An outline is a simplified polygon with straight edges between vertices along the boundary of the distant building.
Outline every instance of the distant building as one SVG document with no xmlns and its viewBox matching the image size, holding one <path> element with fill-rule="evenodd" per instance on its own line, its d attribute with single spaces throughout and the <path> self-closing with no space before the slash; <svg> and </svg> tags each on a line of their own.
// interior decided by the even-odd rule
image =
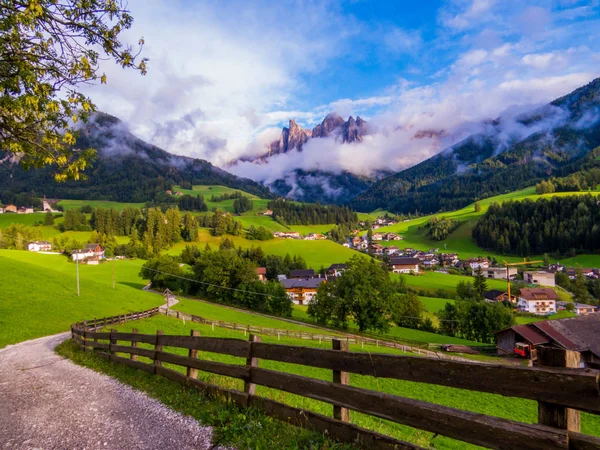
<svg viewBox="0 0 600 450">
<path fill-rule="evenodd" d="M 389 255 L 391 255 L 390 256 L 398 253 L 399 251 L 398 247 L 394 246 L 384 247 L 384 254 Z"/>
<path fill-rule="evenodd" d="M 487 278 L 494 279 L 502 279 L 507 280 L 507 267 L 490 267 L 484 271 Z M 510 280 L 514 280 L 517 277 L 518 271 L 516 267 L 508 267 L 508 276 Z"/>
<path fill-rule="evenodd" d="M 543 271 L 525 271 L 523 274 L 524 281 L 527 283 L 532 284 L 551 287 L 555 287 L 555 277 L 554 273 Z"/>
<path fill-rule="evenodd" d="M 594 314 L 599 312 L 596 308 L 595 306 L 584 304 L 574 302 L 573 305 L 574 307 L 573 312 L 578 315 L 583 315 Z"/>
<path fill-rule="evenodd" d="M 0 207 L 0 214 L 3 214 L 5 212 L 4 207 Z"/>
<path fill-rule="evenodd" d="M 330 275 L 337 276 L 335 277 L 340 276 L 344 273 L 347 268 L 347 264 L 332 264 L 327 270 L 327 274 Z"/>
<path fill-rule="evenodd" d="M 28 207 L 22 206 L 24 207 L 20 207 L 17 211 L 18 214 L 30 214 L 34 213 L 34 208 L 32 207 Z"/>
<path fill-rule="evenodd" d="M 524 312 L 542 315 L 547 315 L 555 313 L 557 311 L 556 306 L 556 301 L 559 297 L 554 290 L 549 288 L 522 288 L 518 298 L 518 309 Z"/>
<path fill-rule="evenodd" d="M 384 236 L 384 234 L 382 233 L 374 233 L 372 236 L 372 240 L 376 241 L 380 241 L 383 240 Z"/>
<path fill-rule="evenodd" d="M 267 216 L 271 216 L 273 215 L 273 211 L 271 210 L 266 210 L 266 211 L 262 213 L 262 215 Z"/>
<path fill-rule="evenodd" d="M 390 232 L 385 235 L 385 239 L 389 241 L 396 240 L 402 240 L 403 238 L 397 234 L 393 233 Z"/>
<path fill-rule="evenodd" d="M 486 258 L 473 258 L 466 261 L 465 260 L 465 265 L 470 267 L 473 270 L 480 268 L 483 270 L 489 268 L 489 265 L 490 261 Z"/>
<path fill-rule="evenodd" d="M 407 274 L 412 272 L 417 273 L 419 272 L 420 262 L 419 258 L 405 257 L 392 257 L 389 263 L 393 273 L 402 273 Z"/>
<path fill-rule="evenodd" d="M 291 269 L 289 278 L 292 279 L 309 278 L 313 278 L 317 275 L 315 275 L 315 271 L 312 269 L 295 269 L 297 270 L 292 270 Z"/>
<path fill-rule="evenodd" d="M 71 258 L 75 261 L 84 261 L 92 258 L 96 258 L 99 260 L 104 259 L 104 250 L 99 243 L 93 243 L 91 244 L 86 244 L 84 248 L 79 250 L 74 250 L 71 254 Z"/>
<path fill-rule="evenodd" d="M 266 268 L 264 267 L 259 267 L 257 268 L 256 269 L 256 273 L 259 279 L 259 281 L 263 282 L 263 283 L 267 281 L 266 274 Z"/>
<path fill-rule="evenodd" d="M 8 204 L 10 205 L 6 205 L 4 208 L 5 213 L 17 213 L 17 206 L 12 204 Z"/>
<path fill-rule="evenodd" d="M 306 279 L 286 279 L 281 281 L 282 286 L 285 288 L 287 294 L 294 304 L 303 305 L 309 304 L 314 298 L 321 283 L 326 282 L 326 280 L 322 278 L 310 278 Z"/>
<path fill-rule="evenodd" d="M 28 250 L 34 252 L 49 251 L 52 249 L 52 245 L 50 242 L 46 241 L 33 241 L 35 242 L 30 242 L 28 245 Z"/>
<path fill-rule="evenodd" d="M 515 296 L 511 295 L 509 299 L 508 293 L 504 291 L 498 290 L 490 290 L 484 293 L 484 299 L 489 302 L 500 302 L 509 301 L 514 304 L 517 300 Z"/>
<path fill-rule="evenodd" d="M 42 211 L 45 212 L 60 212 L 57 210 L 53 209 L 49 202 L 47 200 L 45 196 L 44 197 L 42 203 Z"/>
<path fill-rule="evenodd" d="M 281 238 L 285 238 L 300 239 L 301 237 L 300 233 L 291 231 L 289 232 L 282 232 L 278 231 L 273 233 L 273 236 L 276 237 Z"/>
</svg>

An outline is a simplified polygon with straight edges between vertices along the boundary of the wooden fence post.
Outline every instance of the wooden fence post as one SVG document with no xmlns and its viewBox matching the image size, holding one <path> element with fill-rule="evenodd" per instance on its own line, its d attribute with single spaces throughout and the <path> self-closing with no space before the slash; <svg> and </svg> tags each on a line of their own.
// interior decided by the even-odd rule
<svg viewBox="0 0 600 450">
<path fill-rule="evenodd" d="M 350 418 L 349 409 L 334 405 L 334 418 L 341 421 L 346 422 L 350 422 Z M 335 370 L 333 372 L 333 383 L 336 383 L 344 385 L 349 385 L 349 373 Z M 332 349 L 340 351 L 348 351 L 348 342 L 336 339 L 332 339 Z"/>
<path fill-rule="evenodd" d="M 250 367 L 250 375 L 249 379 L 244 382 L 244 392 L 252 396 L 255 395 L 256 385 L 250 382 L 252 377 L 252 373 L 251 368 L 254 367 L 258 367 L 258 358 L 255 358 L 252 356 L 253 352 L 253 347 L 252 343 L 261 341 L 261 337 L 250 333 L 249 340 L 250 343 L 246 365 Z"/>
<path fill-rule="evenodd" d="M 191 378 L 196 379 L 198 374 L 198 369 L 189 367 L 187 367 L 187 376 Z M 187 355 L 191 358 L 197 358 L 198 352 L 198 350 L 194 349 L 190 349 Z M 190 336 L 195 337 L 199 336 L 200 335 L 199 331 L 195 330 L 191 330 L 190 335 Z"/>
<path fill-rule="evenodd" d="M 156 368 L 158 367 L 162 367 L 162 361 L 159 361 L 157 357 L 157 352 L 162 352 L 163 348 L 163 345 L 160 345 L 160 336 L 164 335 L 164 331 L 158 330 L 156 334 L 157 334 L 157 342 L 155 346 L 155 356 L 154 360 L 155 372 L 156 374 Z"/>
<path fill-rule="evenodd" d="M 132 340 L 131 343 L 132 348 L 137 348 L 138 346 L 138 342 Z M 130 359 L 136 361 L 138 356 L 132 353 L 131 352 Z M 133 334 L 137 334 L 138 333 L 138 329 L 137 328 L 133 328 L 132 331 Z"/>
<path fill-rule="evenodd" d="M 117 330 L 115 329 L 111 329 L 110 334 L 111 334 L 110 336 L 109 355 L 112 356 L 113 354 L 112 347 L 113 345 L 117 345 L 117 341 L 115 338 L 114 340 L 112 334 L 117 332 Z M 113 359 L 111 358 L 110 358 L 111 360 Z"/>
<path fill-rule="evenodd" d="M 580 432 L 580 411 L 540 401 L 538 404 L 538 420 L 539 424 L 553 427 L 570 431 Z M 560 349 L 549 347 L 539 347 L 537 350 L 537 359 L 540 366 L 575 368 L 580 368 L 581 356 L 579 352 Z"/>
</svg>

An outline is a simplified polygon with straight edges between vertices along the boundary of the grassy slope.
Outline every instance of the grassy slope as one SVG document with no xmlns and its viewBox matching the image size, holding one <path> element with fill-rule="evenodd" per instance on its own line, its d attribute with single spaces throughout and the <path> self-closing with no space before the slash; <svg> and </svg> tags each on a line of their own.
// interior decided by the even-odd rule
<svg viewBox="0 0 600 450">
<path fill-rule="evenodd" d="M 461 226 L 456 230 L 445 241 L 435 241 L 428 238 L 424 226 L 431 216 L 426 216 L 383 228 L 377 231 L 400 233 L 405 239 L 400 242 L 381 243 L 384 245 L 398 245 L 402 247 L 411 247 L 421 249 L 438 248 L 442 251 L 456 253 L 463 259 L 480 256 L 487 256 L 496 257 L 499 261 L 506 260 L 510 262 L 522 261 L 520 257 L 506 257 L 483 250 L 474 244 L 471 238 L 471 231 L 479 217 L 484 214 L 493 202 L 501 202 L 509 200 L 517 200 L 545 198 L 553 196 L 584 195 L 590 192 L 582 192 L 560 193 L 540 195 L 535 194 L 534 187 L 485 199 L 480 201 L 481 211 L 476 213 L 473 204 L 456 211 L 436 214 L 440 217 L 452 218 L 461 222 Z M 563 263 L 574 265 L 578 263 L 584 266 L 600 266 L 600 255 L 584 255 L 560 261 Z M 593 195 L 598 195 L 599 191 L 593 191 Z"/>
<path fill-rule="evenodd" d="M 543 321 L 548 320 L 555 320 L 573 317 L 577 316 L 575 313 L 567 311 L 560 311 L 550 316 L 540 316 L 536 317 L 524 316 L 519 316 L 515 318 L 516 324 L 525 324 Z"/>
<path fill-rule="evenodd" d="M 455 292 L 457 284 L 461 281 L 473 282 L 473 277 L 456 275 L 450 275 L 442 273 L 430 271 L 427 271 L 420 275 L 403 275 L 407 286 L 420 290 L 424 290 L 433 293 L 439 289 L 449 292 Z M 487 279 L 487 285 L 489 289 L 494 289 L 505 290 L 507 286 L 506 281 Z M 392 274 L 392 277 L 400 277 L 396 274 Z"/>
<path fill-rule="evenodd" d="M 0 250 L 0 289 L 2 300 L 0 304 L 0 348 L 10 344 L 68 330 L 71 323 L 80 320 L 147 309 L 164 303 L 160 296 L 142 291 L 143 281 L 137 277 L 142 261 L 134 262 L 116 262 L 115 267 L 116 290 L 111 289 L 111 264 L 93 266 L 79 265 L 81 297 L 76 297 L 75 264 L 67 262 L 65 257 L 57 255 L 46 255 L 20 251 Z"/>
<path fill-rule="evenodd" d="M 110 208 L 120 210 L 120 211 L 127 207 L 140 208 L 144 208 L 146 203 L 130 203 L 110 201 L 96 200 L 62 200 L 57 203 L 60 205 L 66 210 L 71 209 L 77 209 L 87 205 L 96 208 L 100 207 L 109 209 Z"/>
<path fill-rule="evenodd" d="M 375 378 L 350 374 L 350 385 L 436 403 L 469 411 L 531 423 L 537 422 L 537 402 L 530 401 L 419 383 L 396 380 Z M 420 431 L 356 413 L 351 413 L 353 423 L 427 447 L 432 446 L 443 449 L 454 449 L 471 447 L 447 438 Z M 158 328 L 168 334 L 189 335 L 190 329 L 197 329 L 204 336 L 244 338 L 242 332 L 215 328 L 215 332 L 209 327 L 160 316 L 135 323 L 135 327 L 142 333 L 154 334 Z M 312 410 L 328 415 L 332 415 L 332 406 L 301 397 L 258 386 L 257 394 L 275 399 L 295 406 Z M 319 379 L 331 380 L 331 371 L 265 360 L 260 362 L 261 367 L 273 370 L 283 371 Z M 200 372 L 199 379 L 231 388 L 241 389 L 242 385 L 241 381 Z M 600 434 L 600 417 L 582 414 L 582 432 L 590 434 Z M 328 348 L 329 344 L 283 338 L 279 342 L 276 337 L 263 336 L 263 341 L 284 344 Z M 244 364 L 243 359 L 222 355 L 200 352 L 199 357 L 222 362 Z M 186 350 L 169 348 L 165 350 L 181 354 L 188 354 Z M 116 328 L 125 331 L 131 330 L 133 324 L 126 324 Z M 372 351 L 391 353 L 390 349 L 370 349 Z M 351 350 L 362 351 L 358 346 L 351 346 Z"/>
<path fill-rule="evenodd" d="M 274 239 L 266 241 L 256 241 L 248 240 L 242 237 L 226 236 L 233 241 L 236 247 L 248 248 L 254 246 L 256 247 L 261 246 L 265 253 L 284 256 L 288 253 L 291 255 L 301 255 L 306 261 L 308 266 L 318 270 L 321 266 L 328 267 L 334 263 L 341 263 L 345 262 L 358 253 L 354 251 L 328 240 L 313 241 L 309 241 L 289 239 Z M 212 237 L 207 229 L 201 229 L 198 240 L 194 244 L 202 247 L 207 243 L 216 248 L 221 241 L 221 237 Z M 168 254 L 177 255 L 190 243 L 180 242 L 168 250 Z"/>
</svg>

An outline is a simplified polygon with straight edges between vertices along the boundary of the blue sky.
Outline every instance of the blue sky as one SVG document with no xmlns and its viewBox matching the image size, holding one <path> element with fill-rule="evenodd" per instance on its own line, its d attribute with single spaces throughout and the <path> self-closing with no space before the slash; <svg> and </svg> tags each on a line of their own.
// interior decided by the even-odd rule
<svg viewBox="0 0 600 450">
<path fill-rule="evenodd" d="M 329 112 L 365 116 L 374 127 L 372 136 L 361 146 L 341 148 L 331 141 L 301 155 L 295 155 L 269 168 L 246 166 L 236 169 L 241 174 L 264 180 L 268 172 L 285 172 L 294 167 L 373 172 L 381 168 L 402 169 L 436 153 L 474 131 L 481 122 L 541 105 L 592 80 L 600 74 L 600 0 L 585 1 L 571 0 L 452 0 L 448 1 L 354 0 L 205 1 L 193 0 L 130 0 L 129 6 L 136 22 L 126 37 L 134 42 L 142 35 L 146 41 L 144 55 L 150 58 L 148 75 L 143 78 L 110 65 L 103 67 L 108 76 L 108 86 L 93 87 L 90 93 L 101 109 L 121 117 L 137 135 L 175 153 L 198 156 L 224 167 L 241 156 L 261 154 L 270 140 L 277 138 L 281 126 L 294 117 L 302 126 L 313 127 Z M 440 133 L 434 139 L 413 139 L 418 130 L 434 130 Z"/>
</svg>

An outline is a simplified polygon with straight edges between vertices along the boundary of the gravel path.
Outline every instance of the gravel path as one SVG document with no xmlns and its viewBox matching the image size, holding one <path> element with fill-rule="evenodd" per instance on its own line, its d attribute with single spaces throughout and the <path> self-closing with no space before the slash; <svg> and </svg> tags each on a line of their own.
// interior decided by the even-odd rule
<svg viewBox="0 0 600 450">
<path fill-rule="evenodd" d="M 212 449 L 212 427 L 202 427 L 194 419 L 172 411 L 157 401 L 109 377 L 77 365 L 57 355 L 52 349 L 70 336 L 68 332 L 25 342 L 0 350 L 0 449 Z"/>
</svg>

